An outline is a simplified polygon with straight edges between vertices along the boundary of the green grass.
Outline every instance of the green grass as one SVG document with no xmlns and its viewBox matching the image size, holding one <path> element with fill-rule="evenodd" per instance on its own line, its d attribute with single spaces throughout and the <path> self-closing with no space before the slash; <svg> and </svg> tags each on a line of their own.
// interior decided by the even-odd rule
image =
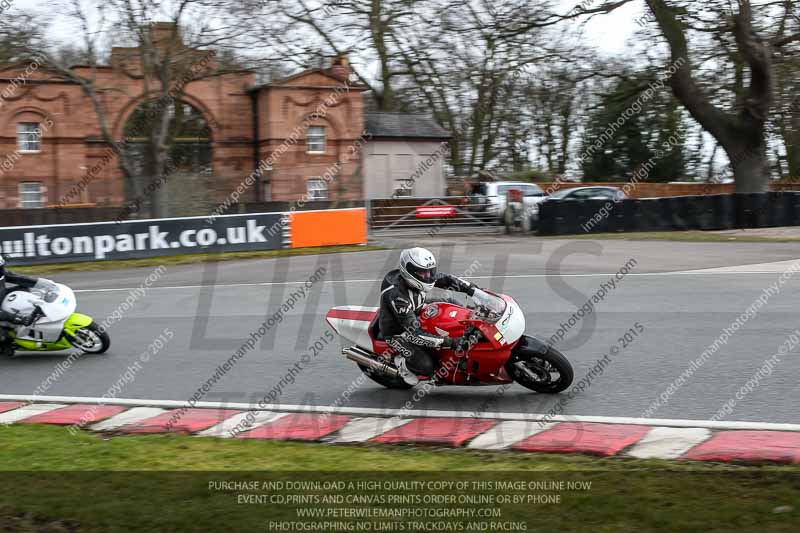
<svg viewBox="0 0 800 533">
<path fill-rule="evenodd" d="M 460 504 L 443 506 L 451 509 L 500 508 L 502 521 L 527 523 L 527 531 L 659 531 L 748 531 L 781 532 L 796 531 L 800 502 L 800 466 L 750 466 L 537 454 L 494 453 L 444 449 L 377 446 L 332 446 L 321 444 L 217 439 L 182 436 L 115 436 L 80 433 L 73 437 L 63 427 L 18 425 L 0 429 L 0 502 L 0 531 L 5 523 L 31 523 L 31 528 L 16 531 L 142 532 L 147 531 L 270 531 L 269 520 L 298 520 L 297 509 L 310 505 L 237 503 L 238 494 L 328 494 L 332 491 L 295 490 L 278 492 L 266 490 L 240 490 L 208 485 L 214 481 L 450 481 L 461 482 L 511 480 L 592 483 L 590 490 L 521 491 L 489 490 L 483 493 L 498 496 L 560 495 L 559 503 Z M 371 507 L 364 503 L 309 506 L 348 509 Z M 339 494 L 366 495 L 382 494 L 382 490 L 354 490 L 349 488 Z M 386 508 L 427 508 L 431 505 L 371 505 Z M 34 525 L 54 522 L 59 529 L 33 529 Z M 385 492 L 426 495 L 435 491 L 402 491 Z M 446 522 L 465 525 L 471 520 L 450 518 Z M 461 490 L 441 494 L 478 493 Z M 310 531 L 333 531 L 330 527 Z M 352 524 L 354 519 L 336 519 Z"/>
<path fill-rule="evenodd" d="M 547 236 L 542 238 L 551 239 L 559 239 L 618 240 L 649 240 L 672 241 L 701 242 L 773 242 L 777 243 L 800 242 L 800 237 L 781 237 L 750 235 L 731 235 L 713 232 L 697 231 L 675 231 L 673 232 L 635 232 L 586 234 L 555 236 Z"/>
<path fill-rule="evenodd" d="M 84 272 L 146 267 L 171 266 L 211 262 L 257 259 L 305 255 L 314 255 L 334 253 L 372 251 L 385 249 L 383 247 L 370 245 L 344 245 L 342 246 L 318 247 L 272 250 L 248 252 L 206 253 L 167 256 L 139 259 L 99 261 L 13 267 L 13 271 L 26 274 L 39 275 L 77 271 Z"/>
</svg>

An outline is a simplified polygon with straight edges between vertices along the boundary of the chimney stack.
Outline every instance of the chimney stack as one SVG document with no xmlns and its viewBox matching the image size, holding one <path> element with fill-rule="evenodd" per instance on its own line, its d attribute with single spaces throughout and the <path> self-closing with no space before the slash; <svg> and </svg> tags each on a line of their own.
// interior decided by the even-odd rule
<svg viewBox="0 0 800 533">
<path fill-rule="evenodd" d="M 349 80 L 352 72 L 350 67 L 348 58 L 346 54 L 339 54 L 332 59 L 330 71 L 333 75 L 343 80 Z"/>
</svg>

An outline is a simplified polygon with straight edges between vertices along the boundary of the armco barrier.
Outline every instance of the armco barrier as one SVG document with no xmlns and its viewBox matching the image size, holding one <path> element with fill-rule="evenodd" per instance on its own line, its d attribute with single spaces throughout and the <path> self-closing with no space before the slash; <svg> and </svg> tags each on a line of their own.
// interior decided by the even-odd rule
<svg viewBox="0 0 800 533">
<path fill-rule="evenodd" d="M 0 227 L 0 252 L 14 265 L 23 265 L 144 258 L 195 253 L 216 253 L 273 250 L 285 247 L 321 246 L 366 243 L 366 213 L 364 208 L 342 210 L 260 213 L 218 216 L 211 219 L 207 217 L 195 217 L 72 224 Z"/>
<path fill-rule="evenodd" d="M 540 205 L 538 235 L 564 235 L 588 233 L 699 230 L 720 230 L 738 228 L 756 228 L 800 225 L 800 191 L 745 194 L 686 196 L 645 199 L 628 199 L 618 202 L 602 200 L 570 201 L 547 201 Z"/>
</svg>

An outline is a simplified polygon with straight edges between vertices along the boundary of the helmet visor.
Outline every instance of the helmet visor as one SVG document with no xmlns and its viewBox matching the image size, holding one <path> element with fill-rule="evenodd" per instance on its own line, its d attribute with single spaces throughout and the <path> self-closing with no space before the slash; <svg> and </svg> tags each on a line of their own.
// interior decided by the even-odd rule
<svg viewBox="0 0 800 533">
<path fill-rule="evenodd" d="M 407 266 L 408 273 L 416 279 L 424 283 L 433 283 L 436 275 L 437 270 L 435 266 L 430 268 L 426 268 L 418 267 L 410 263 Z"/>
</svg>

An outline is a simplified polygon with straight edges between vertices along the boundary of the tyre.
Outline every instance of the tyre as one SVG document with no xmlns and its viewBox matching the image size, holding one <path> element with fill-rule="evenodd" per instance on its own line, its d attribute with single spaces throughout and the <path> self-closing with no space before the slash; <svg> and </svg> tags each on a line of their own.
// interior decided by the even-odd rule
<svg viewBox="0 0 800 533">
<path fill-rule="evenodd" d="M 97 323 L 93 322 L 88 326 L 77 330 L 75 336 L 66 336 L 73 346 L 79 349 L 84 353 L 89 354 L 101 354 L 106 352 L 110 346 L 110 337 L 106 331 L 103 331 Z"/>
<path fill-rule="evenodd" d="M 523 336 L 518 347 L 512 352 L 512 356 L 506 364 L 505 368 L 515 382 L 538 393 L 553 394 L 561 392 L 571 385 L 574 375 L 572 366 L 564 355 L 554 348 L 546 345 L 535 339 Z"/>
<path fill-rule="evenodd" d="M 402 378 L 390 376 L 388 375 L 359 364 L 358 366 L 365 375 L 378 384 L 390 389 L 402 389 L 407 390 L 412 388 L 413 386 L 406 383 Z"/>
</svg>

